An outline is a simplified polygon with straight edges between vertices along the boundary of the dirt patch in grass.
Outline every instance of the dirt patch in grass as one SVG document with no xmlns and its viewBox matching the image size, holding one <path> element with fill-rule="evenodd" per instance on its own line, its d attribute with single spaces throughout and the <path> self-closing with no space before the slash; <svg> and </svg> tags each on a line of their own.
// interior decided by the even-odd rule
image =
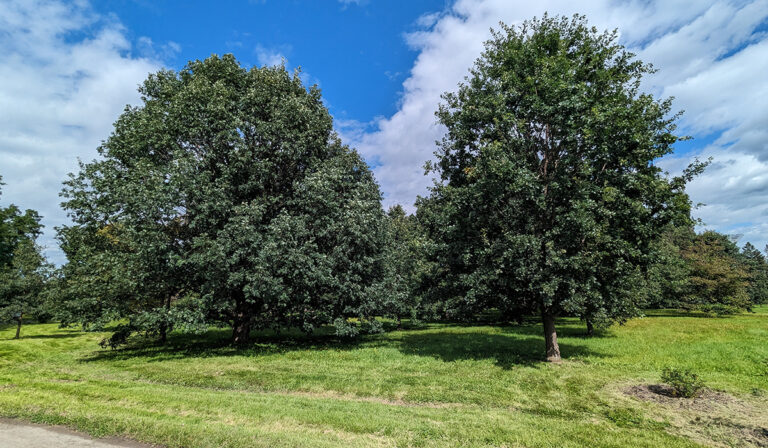
<svg viewBox="0 0 768 448">
<path fill-rule="evenodd" d="M 768 447 L 768 404 L 765 400 L 747 401 L 724 392 L 711 389 L 703 389 L 696 398 L 683 398 L 674 396 L 671 388 L 665 385 L 635 385 L 623 389 L 624 394 L 644 402 L 652 402 L 662 407 L 663 413 L 671 424 L 674 432 L 711 446 L 723 446 Z"/>
<path fill-rule="evenodd" d="M 660 384 L 654 385 L 638 385 L 629 387 L 623 391 L 626 394 L 632 396 L 644 401 L 650 401 L 663 404 L 674 407 L 702 411 L 709 411 L 716 407 L 739 405 L 739 400 L 723 392 L 710 389 L 704 389 L 694 398 L 684 398 L 675 396 L 672 388 L 668 386 Z"/>
</svg>

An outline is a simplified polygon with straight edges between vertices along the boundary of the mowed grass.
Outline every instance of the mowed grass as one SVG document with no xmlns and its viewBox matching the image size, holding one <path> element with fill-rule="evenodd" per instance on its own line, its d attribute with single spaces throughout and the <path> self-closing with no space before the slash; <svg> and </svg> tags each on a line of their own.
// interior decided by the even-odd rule
<svg viewBox="0 0 768 448">
<path fill-rule="evenodd" d="M 768 307 L 750 313 L 718 319 L 659 310 L 588 339 L 580 322 L 565 318 L 558 322 L 561 347 L 565 360 L 560 366 L 540 362 L 543 343 L 539 324 L 506 327 L 430 324 L 344 343 L 328 336 L 257 335 L 248 349 L 230 347 L 228 331 L 214 330 L 203 336 L 173 335 L 167 347 L 148 345 L 113 351 L 100 349 L 97 344 L 104 334 L 57 328 L 57 324 L 25 325 L 21 340 L 12 340 L 14 327 L 0 329 L 0 416 L 69 426 L 98 436 L 119 435 L 171 447 L 394 446 L 625 447 L 747 446 L 768 432 Z M 659 372 L 666 366 L 690 368 L 728 400 L 708 404 L 705 399 L 667 403 L 640 399 L 625 392 L 634 385 L 659 383 Z"/>
</svg>

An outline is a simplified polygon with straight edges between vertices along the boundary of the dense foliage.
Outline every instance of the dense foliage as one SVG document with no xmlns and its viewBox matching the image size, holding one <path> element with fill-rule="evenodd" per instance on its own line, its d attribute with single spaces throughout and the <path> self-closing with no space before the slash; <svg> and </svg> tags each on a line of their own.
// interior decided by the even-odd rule
<svg viewBox="0 0 768 448">
<path fill-rule="evenodd" d="M 16 322 L 15 338 L 19 338 L 24 317 L 47 315 L 43 291 L 51 269 L 43 257 L 41 249 L 35 242 L 41 231 L 40 216 L 34 210 L 26 210 L 23 214 L 17 206 L 12 204 L 6 207 L 0 207 L 0 322 Z M 0 187 L 4 184 L 0 176 Z"/>
<path fill-rule="evenodd" d="M 382 314 L 395 318 L 400 326 L 402 318 L 408 318 L 414 321 L 425 318 L 433 317 L 433 313 L 427 308 L 423 298 L 429 264 L 426 255 L 427 248 L 429 241 L 415 214 L 407 214 L 401 205 L 394 205 L 387 212 L 387 219 L 388 227 L 387 244 L 388 256 L 386 266 L 389 281 L 382 310 Z"/>
<path fill-rule="evenodd" d="M 21 242 L 28 240 L 34 240 L 40 235 L 42 228 L 39 215 L 36 211 L 28 209 L 22 213 L 21 209 L 13 203 L 5 207 L 0 207 L 0 268 L 9 266 L 12 262 L 16 249 Z M 0 196 L 2 193 L 2 176 L 0 176 Z"/>
<path fill-rule="evenodd" d="M 676 178 L 662 172 L 655 164 L 678 140 L 670 100 L 659 100 L 640 91 L 641 79 L 653 70 L 617 43 L 617 32 L 600 33 L 583 19 L 542 17 L 515 27 L 501 26 L 457 92 L 446 94 L 436 116 L 448 131 L 428 169 L 440 175 L 428 197 L 418 199 L 415 215 L 398 205 L 384 213 L 375 177 L 360 156 L 341 142 L 317 86 L 308 87 L 283 67 L 244 68 L 230 55 L 191 62 L 179 72 L 164 70 L 151 75 L 141 86 L 142 104 L 125 109 L 93 162 L 83 164 L 66 182 L 61 196 L 72 223 L 58 229 L 58 237 L 68 262 L 58 270 L 46 262 L 36 241 L 41 229 L 38 213 L 11 205 L 0 209 L 0 320 L 21 323 L 24 317 L 56 317 L 64 326 L 78 324 L 90 330 L 118 327 L 102 344 L 116 347 L 137 332 L 165 341 L 170 331 L 203 332 L 214 326 L 232 326 L 234 343 L 245 343 L 253 329 L 299 329 L 308 333 L 330 324 L 341 337 L 380 329 L 383 317 L 397 321 L 495 319 L 522 324 L 532 315 L 543 322 L 547 359 L 560 360 L 554 319 L 567 315 L 585 321 L 589 333 L 640 314 L 642 308 L 674 308 L 719 314 L 734 313 L 768 301 L 768 260 L 749 243 L 740 251 L 731 237 L 711 231 L 696 233 L 685 185 L 706 166 L 697 161 Z"/>
<path fill-rule="evenodd" d="M 751 309 L 753 305 L 764 303 L 767 291 L 766 277 L 768 266 L 764 255 L 747 242 L 741 252 L 732 237 L 710 230 L 696 234 L 692 227 L 670 227 L 655 245 L 655 259 L 650 269 L 646 288 L 647 306 L 658 308 L 676 308 L 709 312 L 715 314 L 726 314 Z"/>
<path fill-rule="evenodd" d="M 419 204 L 419 211 L 438 245 L 434 255 L 439 264 L 437 296 L 447 298 L 456 314 L 476 312 L 489 308 L 540 313 L 544 325 L 547 358 L 554 361 L 561 359 L 554 324 L 555 316 L 575 313 L 590 322 L 608 323 L 626 319 L 638 313 L 637 291 L 642 285 L 653 242 L 670 222 L 688 220 L 691 203 L 684 191 L 685 182 L 702 169 L 701 165 L 692 166 L 680 177 L 668 179 L 652 161 L 670 153 L 677 140 L 670 100 L 659 101 L 639 90 L 641 78 L 652 69 L 616 43 L 617 32 L 599 33 L 580 16 L 572 19 L 544 17 L 515 27 L 503 26 L 493 37 L 458 92 L 446 94 L 437 116 L 447 130 L 433 169 L 441 176 L 430 197 Z"/>
<path fill-rule="evenodd" d="M 762 253 L 750 243 L 746 243 L 742 249 L 741 254 L 741 259 L 749 276 L 749 281 L 748 292 L 751 304 L 755 305 L 768 303 L 768 261 L 763 253 Z"/>
<path fill-rule="evenodd" d="M 95 324 L 125 317 L 130 321 L 123 334 L 138 329 L 162 334 L 173 325 L 194 329 L 219 322 L 233 326 L 235 342 L 245 342 L 252 328 L 297 327 L 307 331 L 332 323 L 340 334 L 353 334 L 360 330 L 347 319 L 370 320 L 381 297 L 386 229 L 379 190 L 368 167 L 357 154 L 341 143 L 332 130 L 332 120 L 316 87 L 305 88 L 297 74 L 291 76 L 284 67 L 242 68 L 231 55 L 191 62 L 180 72 L 162 71 L 150 76 L 140 89 L 143 105 L 127 109 L 115 125 L 114 132 L 99 149 L 100 159 L 81 166 L 80 172 L 66 183 L 64 205 L 76 224 L 61 229 L 61 238 L 70 260 L 67 308 L 74 320 Z"/>
<path fill-rule="evenodd" d="M 698 234 L 683 252 L 683 256 L 690 268 L 690 275 L 689 279 L 690 287 L 687 295 L 683 297 L 683 303 L 692 307 L 709 311 L 728 311 L 749 308 L 750 303 L 749 290 L 749 273 L 739 258 L 739 252 L 737 246 L 724 235 L 711 231 Z"/>
</svg>

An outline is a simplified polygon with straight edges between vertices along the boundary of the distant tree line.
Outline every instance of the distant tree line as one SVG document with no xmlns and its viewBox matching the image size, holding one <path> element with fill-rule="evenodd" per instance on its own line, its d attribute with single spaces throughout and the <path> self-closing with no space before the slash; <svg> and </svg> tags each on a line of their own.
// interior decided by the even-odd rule
<svg viewBox="0 0 768 448">
<path fill-rule="evenodd" d="M 34 241 L 40 232 L 39 215 L 11 206 L 0 211 L 0 317 L 20 324 L 25 316 L 53 316 L 64 325 L 79 325 L 88 330 L 114 329 L 104 344 L 116 347 L 138 332 L 165 341 L 170 331 L 201 332 L 212 326 L 231 326 L 234 343 L 247 343 L 252 330 L 295 328 L 308 332 L 331 325 L 340 337 L 382 330 L 382 317 L 401 325 L 405 320 L 472 320 L 491 313 L 501 322 L 519 322 L 534 316 L 543 323 L 547 360 L 560 360 L 555 319 L 564 315 L 582 318 L 589 332 L 641 315 L 644 308 L 677 308 L 721 314 L 743 311 L 768 300 L 768 264 L 763 254 L 748 243 L 741 251 L 729 237 L 712 231 L 696 234 L 685 186 L 707 166 L 697 160 L 678 176 L 670 176 L 654 164 L 679 142 L 671 102 L 639 91 L 642 77 L 654 70 L 617 44 L 617 32 L 599 32 L 582 18 L 544 17 L 513 27 L 501 26 L 456 92 L 445 94 L 436 118 L 448 130 L 427 170 L 438 178 L 427 196 L 417 199 L 414 214 L 397 205 L 384 212 L 382 197 L 371 170 L 357 152 L 340 142 L 319 91 L 282 67 L 243 68 L 231 55 L 190 62 L 181 72 L 166 70 L 153 74 L 140 86 L 141 105 L 127 107 L 98 151 L 99 159 L 81 165 L 64 184 L 62 204 L 73 222 L 57 230 L 67 263 L 54 271 Z"/>
<path fill-rule="evenodd" d="M 750 309 L 755 305 L 768 303 L 768 266 L 765 255 L 748 242 L 740 250 L 734 241 L 726 235 L 710 230 L 698 234 L 690 227 L 670 227 L 655 244 L 654 261 L 648 273 L 645 306 L 651 308 L 675 308 L 701 311 L 714 314 L 727 314 Z"/>
</svg>

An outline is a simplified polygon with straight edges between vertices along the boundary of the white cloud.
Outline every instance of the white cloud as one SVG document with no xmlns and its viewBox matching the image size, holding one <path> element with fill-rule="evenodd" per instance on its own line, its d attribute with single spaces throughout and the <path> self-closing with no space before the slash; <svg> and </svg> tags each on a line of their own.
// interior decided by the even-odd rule
<svg viewBox="0 0 768 448">
<path fill-rule="evenodd" d="M 705 174 L 694 179 L 688 186 L 688 190 L 695 202 L 705 204 L 696 211 L 696 215 L 705 223 L 701 228 L 714 229 L 734 235 L 742 235 L 739 245 L 748 241 L 762 250 L 768 243 L 768 223 L 765 219 L 768 214 L 768 162 L 760 159 L 757 154 L 740 152 L 733 149 L 714 145 L 706 148 L 700 153 L 700 157 L 714 159 Z M 659 165 L 670 171 L 679 171 L 689 163 L 689 157 L 678 157 L 665 160 Z"/>
<path fill-rule="evenodd" d="M 490 37 L 489 29 L 497 26 L 500 20 L 513 25 L 543 13 L 571 15 L 575 13 L 585 14 L 591 24 L 603 29 L 619 28 L 622 43 L 660 71 L 645 81 L 645 88 L 656 94 L 676 97 L 675 108 L 687 110 L 681 123 L 683 132 L 699 136 L 722 131 L 722 135 L 706 153 L 715 156 L 716 164 L 689 188 L 693 201 L 711 204 L 696 211 L 709 225 L 724 231 L 737 231 L 745 234 L 744 238 L 762 245 L 768 225 L 761 226 L 768 204 L 768 198 L 754 188 L 763 181 L 759 171 L 768 169 L 763 159 L 768 157 L 768 85 L 765 81 L 768 70 L 768 41 L 765 34 L 755 31 L 768 20 L 768 0 L 735 1 L 622 1 L 600 0 L 578 3 L 565 0 L 547 0 L 536 2 L 511 2 L 507 0 L 459 0 L 447 10 L 434 15 L 425 15 L 416 22 L 423 28 L 406 36 L 407 43 L 419 52 L 404 86 L 399 109 L 394 115 L 377 120 L 374 131 L 344 136 L 368 158 L 378 161 L 375 172 L 385 194 L 385 205 L 396 203 L 411 205 L 417 195 L 424 195 L 431 182 L 420 167 L 431 157 L 444 130 L 436 124 L 434 113 L 443 92 L 456 89 L 483 48 L 483 42 Z M 673 167 L 688 162 L 687 158 L 666 163 Z"/>
<path fill-rule="evenodd" d="M 261 66 L 279 66 L 287 63 L 287 58 L 283 54 L 283 53 L 274 49 L 269 49 L 259 45 L 254 50 L 256 55 L 258 64 Z"/>
<path fill-rule="evenodd" d="M 6 184 L 3 188 L 2 204 L 13 202 L 23 208 L 34 208 L 43 215 L 46 228 L 42 243 L 48 247 L 49 255 L 58 264 L 64 261 L 54 239 L 53 227 L 68 221 L 60 206 L 57 194 L 67 173 L 75 170 L 78 157 L 88 161 L 96 155 L 95 149 L 110 133 L 112 124 L 127 104 L 138 101 L 137 85 L 149 74 L 159 68 L 158 62 L 147 55 L 137 57 L 119 22 L 95 15 L 84 0 L 65 5 L 56 1 L 11 0 L 0 3 L 0 49 L 3 55 L 0 64 L 0 171 Z M 149 41 L 143 41 L 144 50 L 155 48 Z M 174 44 L 166 44 L 172 52 Z"/>
<path fill-rule="evenodd" d="M 412 204 L 417 194 L 425 194 L 430 181 L 423 173 L 422 164 L 429 159 L 444 131 L 435 122 L 434 112 L 443 92 L 454 90 L 482 49 L 482 45 L 499 21 L 514 24 L 544 13 L 569 15 L 582 12 L 597 28 L 620 28 L 622 42 L 661 70 L 645 83 L 653 93 L 676 96 L 675 108 L 684 109 L 683 131 L 695 135 L 722 134 L 702 155 L 715 157 L 715 164 L 689 187 L 694 201 L 708 204 L 696 212 L 711 228 L 744 234 L 743 239 L 763 248 L 767 233 L 768 195 L 762 191 L 768 166 L 768 82 L 768 41 L 765 34 L 753 31 L 768 20 L 768 0 L 698 1 L 595 0 L 578 4 L 565 0 L 544 0 L 537 2 L 514 2 L 507 0 L 458 0 L 444 11 L 424 15 L 415 22 L 421 29 L 406 36 L 407 43 L 419 53 L 404 83 L 397 113 L 365 124 L 351 120 L 336 123 L 343 136 L 373 162 L 388 205 L 393 203 Z M 67 172 L 75 170 L 77 156 L 87 161 L 95 156 L 95 147 L 110 134 L 112 124 L 126 104 L 138 101 L 136 86 L 160 65 L 159 61 L 180 49 L 173 43 L 158 44 L 145 37 L 132 46 L 118 21 L 95 14 L 85 0 L 66 3 L 50 0 L 5 0 L 0 3 L 0 145 L 0 173 L 4 178 L 2 204 L 10 202 L 42 212 L 47 229 L 43 240 L 56 262 L 63 261 L 52 238 L 54 226 L 66 222 L 56 195 Z M 255 48 L 259 64 L 281 64 L 286 49 Z M 687 156 L 663 162 L 671 169 L 677 169 L 689 160 Z"/>
</svg>

